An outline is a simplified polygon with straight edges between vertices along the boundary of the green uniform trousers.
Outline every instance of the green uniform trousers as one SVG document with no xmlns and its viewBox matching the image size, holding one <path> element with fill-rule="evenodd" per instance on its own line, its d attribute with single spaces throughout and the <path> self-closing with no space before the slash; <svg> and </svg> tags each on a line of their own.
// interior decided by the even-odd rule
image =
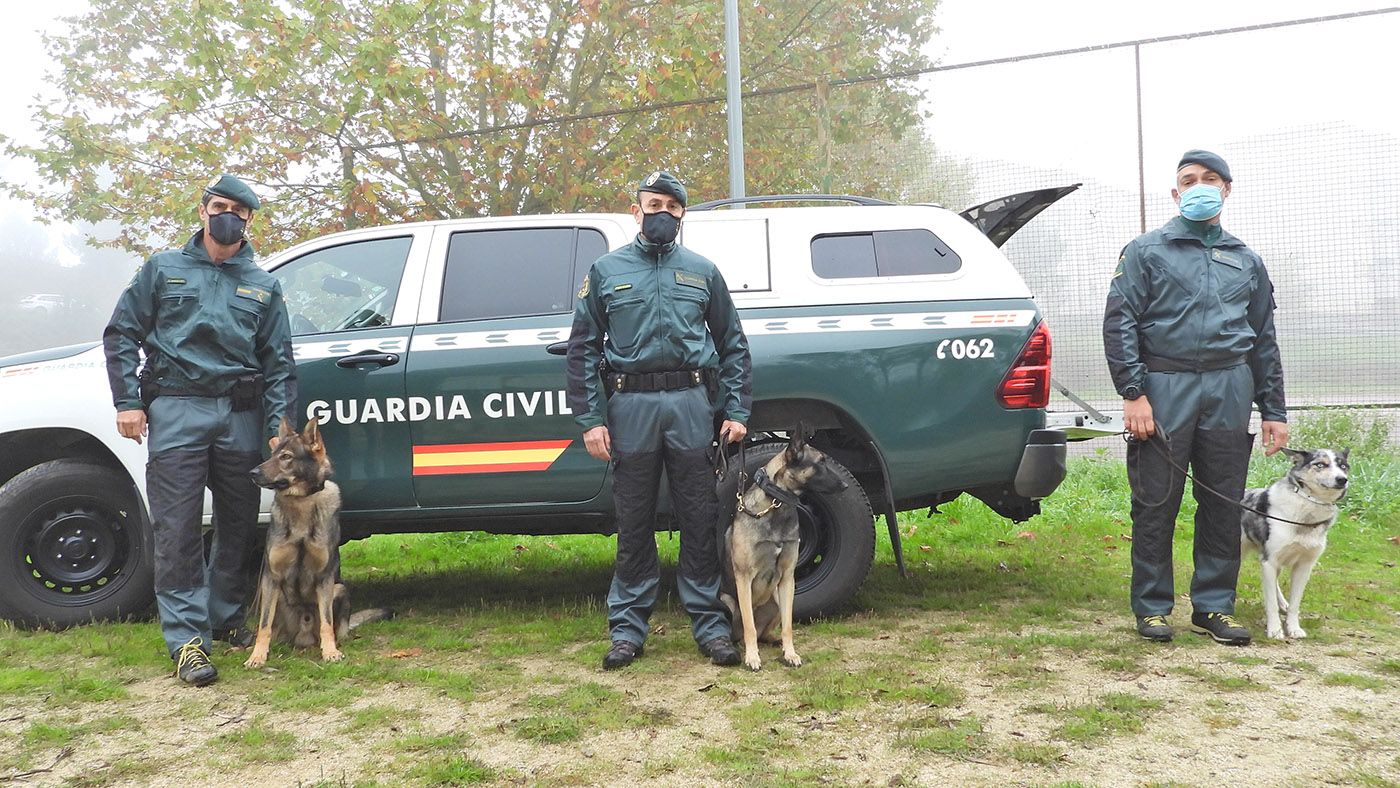
<svg viewBox="0 0 1400 788">
<path fill-rule="evenodd" d="M 1197 482 L 1192 491 L 1197 504 L 1193 548 L 1194 569 L 1190 589 L 1193 610 L 1233 614 L 1240 561 L 1240 509 L 1232 504 L 1243 497 L 1253 436 L 1248 431 L 1254 382 L 1249 366 L 1243 363 L 1229 368 L 1200 372 L 1148 372 L 1145 389 L 1159 430 L 1149 444 L 1132 442 L 1127 451 L 1128 476 L 1132 493 L 1132 556 L 1131 605 L 1135 616 L 1169 615 L 1174 605 L 1172 549 L 1173 532 L 1184 491 L 1185 476 L 1167 462 L 1165 451 L 1179 467 L 1188 468 Z M 1202 483 L 1227 497 L 1228 501 L 1201 489 Z"/>
<path fill-rule="evenodd" d="M 259 559 L 253 552 L 260 493 L 249 474 L 261 461 L 262 409 L 233 412 L 230 397 L 160 396 L 148 406 L 149 444 L 147 490 L 154 530 L 155 590 L 163 637 L 172 656 L 185 643 L 197 636 L 209 647 L 214 630 L 231 629 L 244 624 L 252 575 Z M 206 561 L 202 533 L 203 496 L 206 486 L 213 495 L 213 541 Z"/>
<path fill-rule="evenodd" d="M 667 475 L 673 520 L 681 534 L 678 585 L 679 599 L 692 620 L 693 637 L 701 644 L 730 633 L 729 615 L 719 596 L 721 578 L 715 525 L 717 516 L 716 482 L 709 453 L 714 427 L 714 411 L 704 386 L 674 391 L 617 393 L 608 402 L 607 416 L 614 463 L 613 489 L 617 515 L 618 543 L 615 571 L 608 596 L 608 620 L 611 638 L 642 645 L 649 632 L 648 618 L 657 598 L 660 571 L 655 535 L 655 515 L 663 464 Z"/>
</svg>

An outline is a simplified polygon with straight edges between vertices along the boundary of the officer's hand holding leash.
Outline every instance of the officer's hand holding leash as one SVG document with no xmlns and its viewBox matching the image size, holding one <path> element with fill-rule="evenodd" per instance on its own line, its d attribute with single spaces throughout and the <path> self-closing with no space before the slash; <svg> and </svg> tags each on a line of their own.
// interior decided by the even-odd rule
<svg viewBox="0 0 1400 788">
<path fill-rule="evenodd" d="M 720 437 L 729 443 L 740 443 L 747 435 L 747 427 L 742 423 L 730 420 L 725 420 L 722 425 L 720 431 Z"/>
<path fill-rule="evenodd" d="M 1145 441 L 1155 433 L 1155 424 L 1152 408 L 1146 395 L 1142 395 L 1134 399 L 1125 399 L 1123 414 L 1124 427 L 1137 441 Z"/>
<path fill-rule="evenodd" d="M 610 434 L 607 427 L 601 425 L 589 429 L 583 433 L 583 437 L 586 449 L 591 456 L 602 461 L 607 461 L 611 460 L 610 447 Z"/>
<path fill-rule="evenodd" d="M 147 433 L 147 420 L 146 411 L 139 409 L 117 411 L 117 428 L 120 436 L 134 440 L 138 444 L 142 444 L 142 439 Z"/>
</svg>

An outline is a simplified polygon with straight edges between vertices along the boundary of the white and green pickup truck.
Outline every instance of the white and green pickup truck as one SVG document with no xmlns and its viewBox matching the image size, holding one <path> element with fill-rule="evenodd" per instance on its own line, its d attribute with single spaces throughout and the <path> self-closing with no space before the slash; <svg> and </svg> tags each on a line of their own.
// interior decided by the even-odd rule
<svg viewBox="0 0 1400 788">
<path fill-rule="evenodd" d="M 732 200 L 692 207 L 681 242 L 718 263 L 733 293 L 753 354 L 752 465 L 767 460 L 783 433 L 801 421 L 859 484 L 808 501 L 814 518 L 803 517 L 796 603 L 800 615 L 810 616 L 839 607 L 857 591 L 873 560 L 875 515 L 883 515 L 899 557 L 895 512 L 936 506 L 966 491 L 1009 519 L 1029 519 L 1064 477 L 1065 435 L 1047 427 L 1051 339 L 1029 290 L 998 247 L 1019 227 L 1074 186 L 1016 195 L 956 213 L 933 205 L 893 205 L 866 198 L 800 198 L 802 205 L 734 209 Z M 473 531 L 521 534 L 611 534 L 614 519 L 607 464 L 589 458 L 565 399 L 564 353 L 577 283 L 595 258 L 632 240 L 637 226 L 626 214 L 558 214 L 400 224 L 329 235 L 289 248 L 261 262 L 282 283 L 291 315 L 302 415 L 321 422 L 344 498 L 343 534 L 350 539 L 386 532 Z M 144 612 L 153 598 L 151 536 L 144 491 L 145 447 L 117 436 L 101 346 L 94 343 L 0 358 L 0 617 L 28 624 L 59 626 Z M 770 206 L 791 197 L 750 199 Z"/>
</svg>

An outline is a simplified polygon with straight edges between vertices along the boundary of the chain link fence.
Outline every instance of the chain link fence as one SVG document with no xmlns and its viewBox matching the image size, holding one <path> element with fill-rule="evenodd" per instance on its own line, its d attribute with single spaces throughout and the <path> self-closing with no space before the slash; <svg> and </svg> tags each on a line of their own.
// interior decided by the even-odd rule
<svg viewBox="0 0 1400 788">
<path fill-rule="evenodd" d="M 1273 279 L 1290 407 L 1399 405 L 1400 381 L 1393 362 L 1400 353 L 1400 118 L 1389 111 L 1385 85 L 1400 69 L 1400 13 L 1379 11 L 1036 54 L 981 63 L 942 65 L 914 78 L 928 114 L 924 140 L 885 141 L 876 196 L 939 200 L 954 210 L 1019 191 L 1081 183 L 1081 188 L 1036 218 L 1003 248 L 1034 291 L 1053 333 L 1056 380 L 1096 407 L 1119 407 L 1103 358 L 1100 323 L 1108 285 L 1122 247 L 1134 237 L 1177 214 L 1170 195 L 1177 161 L 1185 149 L 1199 147 L 1219 152 L 1229 162 L 1235 180 L 1224 216 L 1224 226 L 1262 255 Z M 1057 394 L 1054 409 L 1078 408 Z M 858 83 L 831 92 L 867 90 Z"/>
</svg>

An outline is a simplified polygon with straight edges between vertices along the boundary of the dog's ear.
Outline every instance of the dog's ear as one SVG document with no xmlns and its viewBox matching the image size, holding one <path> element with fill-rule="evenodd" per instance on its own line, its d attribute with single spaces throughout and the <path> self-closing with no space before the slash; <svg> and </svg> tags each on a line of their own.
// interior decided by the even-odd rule
<svg viewBox="0 0 1400 788">
<path fill-rule="evenodd" d="M 1341 449 L 1338 453 L 1338 457 L 1344 462 L 1349 462 L 1349 446 Z"/>
<path fill-rule="evenodd" d="M 315 418 L 309 419 L 302 432 L 302 439 L 307 443 L 309 448 L 313 450 L 319 450 L 321 447 L 321 439 L 319 431 L 319 420 Z"/>
<path fill-rule="evenodd" d="M 802 425 L 799 423 L 796 429 L 792 430 L 790 434 L 790 440 L 787 448 L 788 462 L 795 462 L 802 452 L 805 445 L 806 440 Z"/>
<path fill-rule="evenodd" d="M 290 421 L 285 416 L 280 420 L 278 435 L 278 440 L 284 440 L 293 436 L 295 432 L 291 425 Z"/>
<path fill-rule="evenodd" d="M 1281 449 L 1291 460 L 1295 467 L 1301 468 L 1308 462 L 1310 455 L 1310 451 L 1294 449 L 1284 447 Z"/>
</svg>

